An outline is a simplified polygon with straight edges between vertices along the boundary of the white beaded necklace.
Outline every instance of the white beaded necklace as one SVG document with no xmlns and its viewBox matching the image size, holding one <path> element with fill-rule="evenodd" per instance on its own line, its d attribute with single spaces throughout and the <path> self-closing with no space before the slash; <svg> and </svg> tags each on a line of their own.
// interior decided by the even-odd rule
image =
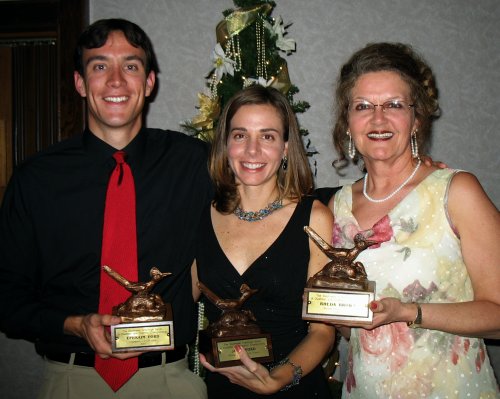
<svg viewBox="0 0 500 399">
<path fill-rule="evenodd" d="M 367 190 L 367 181 L 368 173 L 365 174 L 364 179 L 363 190 L 363 194 L 367 200 L 368 199 L 371 202 L 375 203 L 379 203 L 384 202 L 388 200 L 398 193 L 402 188 L 406 186 L 415 175 L 419 168 L 421 164 L 421 160 L 419 159 L 417 164 L 410 176 L 398 187 L 391 193 L 387 196 L 381 199 L 374 199 L 370 197 L 367 193 L 366 188 Z"/>
</svg>

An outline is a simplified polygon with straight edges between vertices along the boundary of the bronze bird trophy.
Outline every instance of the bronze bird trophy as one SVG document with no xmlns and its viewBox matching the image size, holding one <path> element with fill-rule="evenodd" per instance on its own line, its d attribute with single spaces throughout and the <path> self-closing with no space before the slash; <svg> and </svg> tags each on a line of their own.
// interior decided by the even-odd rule
<svg viewBox="0 0 500 399">
<path fill-rule="evenodd" d="M 265 363 L 273 361 L 272 346 L 270 334 L 262 332 L 256 322 L 256 318 L 250 310 L 242 309 L 244 302 L 259 290 L 252 289 L 245 284 L 241 285 L 240 290 L 241 296 L 236 299 L 222 299 L 202 283 L 198 281 L 198 287 L 208 300 L 214 304 L 222 313 L 218 320 L 212 323 L 204 330 L 200 331 L 200 353 L 204 354 L 208 361 L 216 367 L 228 367 L 241 364 L 239 357 L 234 348 L 237 343 L 242 346 L 254 361 Z"/>
<path fill-rule="evenodd" d="M 151 292 L 155 285 L 171 273 L 163 273 L 154 266 L 150 271 L 151 280 L 147 282 L 131 282 L 108 266 L 102 266 L 105 272 L 132 294 L 126 301 L 113 307 L 112 314 L 121 318 L 121 323 L 111 327 L 112 352 L 149 351 L 174 350 L 174 340 L 172 310 L 171 305 L 164 303 L 160 295 Z"/>
<path fill-rule="evenodd" d="M 378 242 L 368 240 L 361 234 L 357 234 L 354 238 L 355 245 L 352 249 L 342 248 L 334 248 L 326 242 L 309 226 L 305 226 L 304 230 L 314 242 L 331 260 L 323 268 L 308 280 L 304 292 L 304 298 L 302 316 L 304 320 L 322 321 L 344 323 L 351 325 L 366 325 L 372 323 L 373 314 L 369 307 L 369 303 L 374 300 L 375 292 L 375 281 L 369 281 L 363 264 L 355 261 L 359 253 Z"/>
</svg>

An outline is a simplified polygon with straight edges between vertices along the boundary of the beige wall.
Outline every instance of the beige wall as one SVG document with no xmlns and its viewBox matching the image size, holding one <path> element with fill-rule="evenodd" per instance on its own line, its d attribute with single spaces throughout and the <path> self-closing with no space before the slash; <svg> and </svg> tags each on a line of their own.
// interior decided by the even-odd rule
<svg viewBox="0 0 500 399">
<path fill-rule="evenodd" d="M 500 208 L 500 155 L 500 23 L 500 2 L 496 0 L 376 0 L 277 0 L 273 16 L 281 15 L 284 21 L 294 23 L 289 29 L 289 36 L 297 41 L 297 52 L 287 58 L 292 81 L 301 91 L 295 98 L 309 101 L 312 107 L 300 117 L 302 125 L 309 129 L 311 139 L 319 151 L 317 182 L 318 186 L 334 186 L 339 184 L 339 177 L 331 167 L 334 156 L 330 139 L 332 96 L 332 86 L 340 66 L 350 54 L 370 41 L 399 41 L 411 44 L 424 55 L 436 73 L 443 114 L 435 126 L 432 152 L 433 158 L 445 161 L 452 167 L 471 171 L 477 175 L 495 204 Z M 161 69 L 159 93 L 150 110 L 148 124 L 153 127 L 179 128 L 179 122 L 196 115 L 197 93 L 204 88 L 204 78 L 211 69 L 210 54 L 215 42 L 215 26 L 222 18 L 222 11 L 235 6 L 232 0 L 97 0 L 90 0 L 90 19 L 124 17 L 141 25 L 151 37 L 158 55 Z M 346 178 L 359 177 L 359 172 L 352 168 Z"/>
</svg>

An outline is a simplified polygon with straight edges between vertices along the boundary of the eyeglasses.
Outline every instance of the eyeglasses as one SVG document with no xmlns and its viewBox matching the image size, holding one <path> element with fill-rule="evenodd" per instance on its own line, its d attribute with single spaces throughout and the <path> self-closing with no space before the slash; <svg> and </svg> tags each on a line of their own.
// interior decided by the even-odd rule
<svg viewBox="0 0 500 399">
<path fill-rule="evenodd" d="M 408 104 L 407 102 L 400 100 L 391 100 L 387 101 L 382 104 L 374 104 L 366 100 L 356 101 L 349 105 L 349 111 L 354 115 L 372 115 L 375 111 L 376 107 L 381 107 L 383 112 L 389 115 L 404 115 L 410 108 L 414 107 L 414 104 Z"/>
</svg>

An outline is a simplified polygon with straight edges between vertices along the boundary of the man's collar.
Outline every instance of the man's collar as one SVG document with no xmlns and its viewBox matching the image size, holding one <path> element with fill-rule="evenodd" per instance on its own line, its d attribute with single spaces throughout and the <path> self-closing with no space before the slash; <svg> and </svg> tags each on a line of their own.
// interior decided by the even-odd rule
<svg viewBox="0 0 500 399">
<path fill-rule="evenodd" d="M 108 161 L 117 150 L 117 149 L 113 147 L 98 137 L 89 130 L 91 129 L 85 128 L 83 135 L 83 145 L 86 153 L 92 157 L 96 158 L 97 161 Z M 144 126 L 126 147 L 122 149 L 127 155 L 127 162 L 132 165 L 137 161 L 141 159 L 146 143 L 146 135 Z"/>
</svg>

